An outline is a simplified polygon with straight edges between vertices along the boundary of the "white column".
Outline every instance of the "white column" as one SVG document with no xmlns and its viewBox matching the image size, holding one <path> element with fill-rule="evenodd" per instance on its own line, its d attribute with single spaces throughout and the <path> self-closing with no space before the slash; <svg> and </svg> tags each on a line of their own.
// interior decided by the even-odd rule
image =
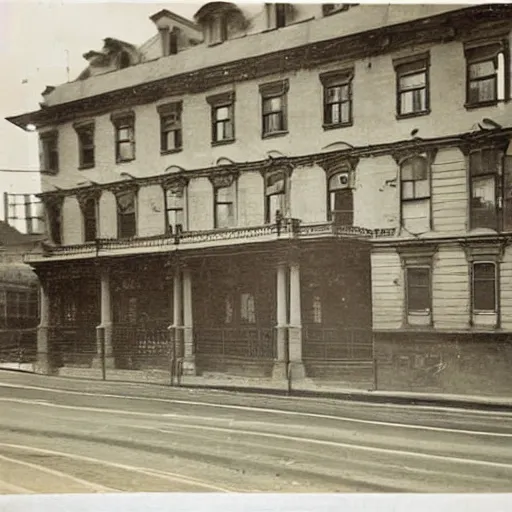
<svg viewBox="0 0 512 512">
<path fill-rule="evenodd" d="M 302 359 L 302 332 L 301 309 L 301 294 L 300 271 L 300 265 L 298 260 L 291 261 L 290 268 L 290 324 L 288 330 L 288 351 L 291 375 L 294 380 L 303 379 L 305 376 L 305 370 Z"/>
<path fill-rule="evenodd" d="M 183 322 L 184 350 L 183 373 L 186 375 L 195 375 L 196 371 L 195 362 L 193 328 L 192 299 L 192 277 L 190 268 L 185 267 L 183 271 Z"/>
<path fill-rule="evenodd" d="M 40 322 L 37 331 L 37 354 L 36 373 L 50 374 L 51 368 L 48 351 L 48 334 L 50 310 L 50 306 L 47 283 L 41 281 L 39 298 L 40 318 Z"/>
<path fill-rule="evenodd" d="M 111 289 L 110 282 L 110 271 L 107 267 L 101 270 L 100 281 L 100 300 L 101 322 L 97 329 L 97 354 L 93 362 L 93 367 L 100 367 L 102 364 L 102 342 L 104 345 L 105 367 L 114 368 L 114 363 L 112 341 L 113 330 L 112 317 Z"/>
<path fill-rule="evenodd" d="M 276 297 L 277 301 L 276 308 L 277 317 L 276 334 L 276 358 L 273 373 L 273 378 L 280 379 L 286 378 L 287 346 L 287 295 L 286 291 L 287 285 L 287 265 L 283 262 L 279 262 L 277 267 L 276 286 Z"/>
</svg>

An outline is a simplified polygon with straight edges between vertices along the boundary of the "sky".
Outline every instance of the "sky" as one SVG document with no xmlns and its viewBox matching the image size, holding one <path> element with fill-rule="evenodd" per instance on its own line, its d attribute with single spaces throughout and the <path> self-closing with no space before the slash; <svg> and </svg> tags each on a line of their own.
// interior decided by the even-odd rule
<svg viewBox="0 0 512 512">
<path fill-rule="evenodd" d="M 0 94 L 0 169 L 23 170 L 39 170 L 37 134 L 26 132 L 6 121 L 5 117 L 38 109 L 42 91 L 49 85 L 56 85 L 68 81 L 68 66 L 70 79 L 74 80 L 87 65 L 82 55 L 90 50 L 101 50 L 105 36 L 117 38 L 139 46 L 156 34 L 156 27 L 148 17 L 164 8 L 191 19 L 201 4 L 189 2 L 155 3 L 142 1 L 136 2 L 111 1 L 107 2 L 76 0 L 18 0 L 10 1 L 0 0 L 0 67 L 2 71 Z M 8 173 L 0 171 L 0 202 L 3 203 L 3 192 L 14 193 L 28 193 L 39 192 L 40 177 L 38 173 Z M 0 204 L 0 219 L 3 219 L 3 206 Z"/>
</svg>

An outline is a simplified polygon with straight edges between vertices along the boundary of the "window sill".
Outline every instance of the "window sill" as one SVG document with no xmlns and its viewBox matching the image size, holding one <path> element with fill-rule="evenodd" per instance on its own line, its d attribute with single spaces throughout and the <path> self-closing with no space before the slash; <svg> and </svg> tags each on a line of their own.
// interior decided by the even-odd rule
<svg viewBox="0 0 512 512">
<path fill-rule="evenodd" d="M 78 167 L 78 170 L 85 170 L 90 169 L 95 167 L 95 163 L 91 163 L 93 164 L 83 164 Z"/>
<path fill-rule="evenodd" d="M 337 129 L 342 128 L 354 126 L 352 121 L 349 122 L 342 123 L 328 124 L 324 124 L 322 125 L 324 130 L 325 131 Z"/>
<path fill-rule="evenodd" d="M 162 150 L 161 149 L 160 154 L 163 155 L 174 154 L 178 153 L 182 151 L 182 148 L 174 148 L 176 149 Z"/>
<path fill-rule="evenodd" d="M 216 141 L 212 141 L 211 144 L 212 147 L 219 146 L 228 145 L 233 143 L 236 142 L 236 139 L 232 138 L 233 139 L 227 139 Z"/>
<path fill-rule="evenodd" d="M 405 114 L 396 114 L 396 119 L 398 120 L 407 119 L 429 115 L 431 112 L 430 108 L 426 110 L 418 112 L 413 112 Z"/>
<path fill-rule="evenodd" d="M 276 137 L 280 137 L 288 135 L 288 130 L 284 130 L 282 131 L 278 131 L 266 133 L 262 134 L 262 139 L 264 139 Z"/>
<path fill-rule="evenodd" d="M 40 173 L 43 175 L 56 175 L 60 172 L 57 170 L 40 170 Z"/>
<path fill-rule="evenodd" d="M 491 100 L 493 101 L 489 101 L 477 103 L 465 103 L 464 106 L 467 110 L 474 110 L 479 108 L 492 107 L 496 106 L 500 103 L 505 103 L 505 100 Z"/>
<path fill-rule="evenodd" d="M 131 162 L 135 160 L 135 158 L 130 158 L 132 159 L 118 159 L 116 160 L 116 164 L 122 164 Z"/>
</svg>

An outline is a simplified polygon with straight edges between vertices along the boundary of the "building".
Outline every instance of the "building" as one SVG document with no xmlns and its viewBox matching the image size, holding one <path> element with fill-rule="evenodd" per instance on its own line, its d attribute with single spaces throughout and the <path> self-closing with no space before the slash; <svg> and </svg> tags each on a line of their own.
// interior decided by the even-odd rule
<svg viewBox="0 0 512 512">
<path fill-rule="evenodd" d="M 36 247 L 38 240 L 36 236 L 21 233 L 7 223 L 0 221 L 0 363 L 11 363 L 32 362 L 36 354 L 36 328 L 38 324 L 38 286 L 37 277 L 29 266 L 23 262 L 23 255 Z"/>
<path fill-rule="evenodd" d="M 128 369 L 167 367 L 176 342 L 185 376 L 214 372 L 282 378 L 334 380 L 354 387 L 411 388 L 492 392 L 510 389 L 512 312 L 511 183 L 510 55 L 512 8 L 507 5 L 412 5 L 284 4 L 244 5 L 211 1 L 200 8 L 192 22 L 165 10 L 152 16 L 156 35 L 141 47 L 106 38 L 103 50 L 87 52 L 88 67 L 76 81 L 46 89 L 41 109 L 8 119 L 18 126 L 36 125 L 40 135 L 44 174 L 42 199 L 46 206 L 50 238 L 42 253 L 28 258 L 43 284 L 39 348 L 41 368 L 70 365 L 97 366 L 105 353 L 107 366 Z"/>
</svg>

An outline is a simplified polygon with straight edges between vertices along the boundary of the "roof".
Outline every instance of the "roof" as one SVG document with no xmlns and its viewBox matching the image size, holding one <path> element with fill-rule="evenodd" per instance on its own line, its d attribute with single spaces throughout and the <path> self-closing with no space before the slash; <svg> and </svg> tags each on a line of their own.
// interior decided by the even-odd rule
<svg viewBox="0 0 512 512">
<path fill-rule="evenodd" d="M 8 264 L 0 263 L 0 282 L 7 282 L 11 283 L 28 284 L 37 283 L 37 276 L 28 265 L 24 264 Z"/>
<path fill-rule="evenodd" d="M 13 227 L 9 225 L 4 221 L 0 221 L 0 247 L 5 246 L 9 246 L 24 245 L 32 243 L 41 238 L 40 236 L 36 235 L 29 235 L 22 233 Z"/>
<path fill-rule="evenodd" d="M 186 25 L 195 30 L 201 30 L 195 23 L 188 19 L 166 9 L 163 9 L 150 16 L 150 20 L 156 23 L 160 18 L 166 17 L 171 19 L 179 23 Z"/>
</svg>

